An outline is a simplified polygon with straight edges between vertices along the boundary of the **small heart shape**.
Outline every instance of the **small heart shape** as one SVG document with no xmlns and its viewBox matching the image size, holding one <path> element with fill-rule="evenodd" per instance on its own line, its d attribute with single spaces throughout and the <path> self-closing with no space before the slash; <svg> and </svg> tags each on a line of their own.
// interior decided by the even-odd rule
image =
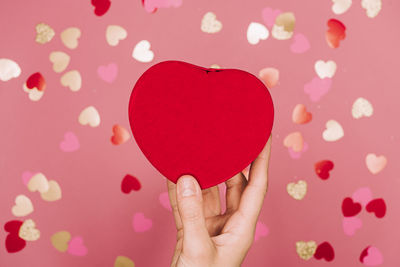
<svg viewBox="0 0 400 267">
<path fill-rule="evenodd" d="M 41 193 L 47 192 L 49 189 L 49 184 L 47 179 L 44 174 L 41 173 L 37 173 L 30 179 L 27 186 L 29 190 L 29 191 L 33 192 L 38 191 Z"/>
<path fill-rule="evenodd" d="M 77 48 L 78 44 L 78 39 L 80 38 L 81 34 L 81 32 L 79 28 L 74 27 L 70 27 L 70 28 L 65 29 L 60 35 L 62 41 L 65 46 L 70 49 L 74 49 Z"/>
<path fill-rule="evenodd" d="M 203 17 L 201 23 L 201 30 L 206 33 L 215 33 L 219 32 L 222 28 L 222 23 L 216 19 L 216 15 L 212 12 L 207 12 Z"/>
<path fill-rule="evenodd" d="M 33 176 L 34 174 L 28 171 L 24 171 L 26 172 L 23 172 L 22 176 L 22 180 L 24 184 L 25 185 L 27 186 L 30 180 Z"/>
<path fill-rule="evenodd" d="M 303 147 L 302 151 L 298 152 L 295 152 L 290 146 L 288 149 L 289 154 L 292 159 L 297 159 L 301 158 L 301 155 L 308 150 L 309 147 L 307 143 L 305 141 Z"/>
<path fill-rule="evenodd" d="M 64 139 L 60 144 L 60 149 L 65 152 L 72 152 L 78 150 L 80 146 L 79 141 L 76 135 L 72 132 L 66 132 L 64 135 Z"/>
<path fill-rule="evenodd" d="M 368 153 L 366 157 L 366 164 L 368 169 L 372 174 L 376 174 L 380 172 L 385 168 L 387 164 L 387 160 L 385 156 L 383 155 L 379 156 L 379 157 L 375 155 L 377 154 L 372 153 Z"/>
<path fill-rule="evenodd" d="M 11 79 L 19 77 L 21 73 L 21 70 L 18 64 L 14 61 L 10 59 L 2 58 L 0 58 L 0 80 L 5 82 Z"/>
<path fill-rule="evenodd" d="M 305 105 L 301 104 L 297 104 L 294 109 L 292 115 L 292 121 L 297 124 L 305 124 L 311 121 L 312 119 L 312 114 L 309 112 L 307 112 Z"/>
<path fill-rule="evenodd" d="M 135 213 L 133 217 L 133 227 L 136 233 L 137 232 L 144 232 L 149 230 L 152 226 L 152 220 L 145 217 L 143 213 L 139 212 L 137 213 Z"/>
<path fill-rule="evenodd" d="M 292 151 L 298 152 L 302 151 L 304 144 L 304 142 L 302 134 L 299 132 L 295 132 L 291 133 L 287 136 L 285 138 L 283 142 L 284 146 L 288 148 L 292 148 L 294 150 Z"/>
<path fill-rule="evenodd" d="M 62 193 L 61 189 L 59 185 L 56 181 L 52 180 L 48 181 L 49 186 L 49 190 L 41 193 L 41 198 L 46 201 L 52 202 L 53 201 L 60 200 L 62 197 Z"/>
<path fill-rule="evenodd" d="M 261 70 L 260 69 L 259 76 L 260 78 L 268 88 L 272 88 L 272 87 L 276 86 L 279 80 L 279 70 L 278 70 L 275 68 L 265 68 Z"/>
<path fill-rule="evenodd" d="M 383 264 L 383 256 L 379 249 L 375 247 L 371 246 L 369 246 L 365 248 L 360 255 L 360 259 L 359 257 L 360 262 L 367 266 L 377 266 Z"/>
<path fill-rule="evenodd" d="M 121 186 L 121 191 L 126 194 L 129 194 L 132 190 L 137 191 L 138 191 L 141 189 L 141 185 L 139 180 L 135 177 L 129 174 L 127 174 L 122 181 Z"/>
<path fill-rule="evenodd" d="M 62 252 L 66 252 L 68 249 L 68 242 L 69 242 L 71 238 L 71 234 L 67 231 L 59 231 L 51 236 L 51 242 L 54 247 L 55 248 L 59 251 Z"/>
<path fill-rule="evenodd" d="M 361 97 L 357 99 L 356 99 L 352 107 L 352 114 L 353 118 L 358 119 L 364 117 L 369 117 L 373 115 L 373 108 L 372 104 L 366 99 Z"/>
<path fill-rule="evenodd" d="M 335 62 L 331 60 L 327 61 L 326 62 L 322 60 L 317 60 L 314 66 L 314 68 L 317 74 L 321 79 L 328 78 L 332 78 L 335 74 L 337 67 L 336 63 Z"/>
<path fill-rule="evenodd" d="M 380 0 L 363 0 L 361 1 L 361 5 L 366 11 L 366 13 L 369 18 L 373 18 L 377 16 L 379 13 L 382 7 L 382 1 Z"/>
<path fill-rule="evenodd" d="M 116 79 L 118 71 L 118 67 L 117 64 L 113 63 L 111 63 L 106 66 L 99 66 L 97 70 L 98 76 L 103 80 L 109 83 L 111 83 Z"/>
<path fill-rule="evenodd" d="M 306 36 L 300 33 L 296 33 L 293 38 L 293 42 L 290 47 L 290 49 L 293 53 L 297 53 L 298 54 L 303 53 L 310 49 L 310 43 Z"/>
<path fill-rule="evenodd" d="M 304 92 L 309 95 L 311 101 L 316 102 L 320 100 L 322 96 L 324 96 L 330 89 L 332 84 L 332 80 L 329 78 L 320 79 L 319 77 L 315 77 L 312 81 L 304 85 Z"/>
<path fill-rule="evenodd" d="M 181 6 L 182 4 L 182 0 L 142 0 L 142 3 L 145 9 L 148 13 L 153 13 L 159 8 L 165 8 L 174 7 L 176 8 Z"/>
<path fill-rule="evenodd" d="M 274 9 L 267 7 L 262 10 L 262 17 L 265 24 L 266 25 L 269 27 L 272 27 L 274 24 L 277 16 L 282 13 L 279 9 Z"/>
<path fill-rule="evenodd" d="M 325 180 L 329 178 L 330 176 L 330 171 L 334 168 L 334 164 L 332 161 L 328 160 L 322 160 L 316 163 L 315 162 L 314 168 L 317 175 L 323 180 Z"/>
<path fill-rule="evenodd" d="M 54 30 L 47 24 L 43 23 L 38 23 L 35 28 L 37 33 L 36 36 L 35 40 L 37 43 L 44 44 L 51 41 L 55 34 Z"/>
<path fill-rule="evenodd" d="M 372 200 L 372 193 L 369 187 L 364 187 L 360 188 L 353 193 L 352 198 L 355 202 L 358 202 L 365 206 Z"/>
<path fill-rule="evenodd" d="M 335 256 L 334 250 L 330 243 L 328 242 L 324 242 L 319 245 L 318 246 L 314 255 L 315 258 L 319 260 L 322 259 L 324 259 L 329 262 L 333 260 Z"/>
<path fill-rule="evenodd" d="M 342 205 L 342 212 L 345 218 L 346 217 L 351 217 L 356 215 L 361 211 L 362 207 L 360 203 L 353 202 L 353 199 L 349 197 L 347 197 L 343 200 Z"/>
<path fill-rule="evenodd" d="M 316 242 L 314 241 L 309 241 L 307 242 L 303 241 L 299 241 L 297 242 L 296 243 L 296 251 L 300 258 L 304 260 L 309 260 L 315 253 L 317 246 Z"/>
<path fill-rule="evenodd" d="M 263 223 L 260 221 L 258 221 L 256 225 L 254 240 L 256 241 L 263 237 L 267 236 L 269 234 L 269 230 L 267 226 Z"/>
<path fill-rule="evenodd" d="M 88 249 L 86 247 L 83 242 L 83 238 L 79 236 L 75 236 L 77 237 L 74 237 L 69 241 L 68 246 L 67 252 L 72 255 L 77 256 L 84 256 L 88 253 Z"/>
<path fill-rule="evenodd" d="M 53 63 L 53 70 L 57 73 L 59 73 L 65 70 L 69 64 L 70 60 L 70 56 L 67 54 L 63 52 L 59 51 L 53 51 L 55 52 L 51 52 L 49 58 L 52 63 Z"/>
<path fill-rule="evenodd" d="M 143 41 L 138 42 L 135 46 L 132 53 L 132 57 L 138 61 L 141 62 L 147 63 L 152 61 L 154 57 L 154 53 L 150 49 L 151 46 L 149 41 L 145 40 L 141 40 Z"/>
<path fill-rule="evenodd" d="M 17 252 L 21 250 L 26 246 L 26 242 L 24 239 L 20 238 L 18 233 L 20 228 L 23 223 L 22 221 L 14 220 L 12 221 L 8 221 L 4 226 L 5 231 L 9 233 L 6 238 L 5 243 L 6 249 L 8 253 L 13 253 Z"/>
<path fill-rule="evenodd" d="M 109 25 L 106 30 L 106 37 L 107 43 L 111 46 L 117 46 L 121 40 L 122 40 L 126 39 L 127 35 L 127 31 L 122 27 L 118 25 Z"/>
<path fill-rule="evenodd" d="M 171 208 L 168 192 L 164 192 L 159 195 L 159 201 L 162 206 L 166 209 L 170 211 L 172 211 L 172 206 Z"/>
<path fill-rule="evenodd" d="M 377 199 L 372 200 L 367 204 L 366 208 L 367 212 L 372 213 L 374 213 L 377 218 L 382 218 L 385 216 L 386 212 L 386 204 L 384 200 L 385 199 L 379 198 Z"/>
<path fill-rule="evenodd" d="M 87 106 L 80 114 L 78 120 L 81 125 L 90 125 L 91 127 L 95 127 L 99 126 L 100 122 L 100 116 L 97 110 L 94 106 Z"/>
<path fill-rule="evenodd" d="M 293 33 L 295 25 L 295 17 L 293 13 L 291 12 L 286 12 L 280 14 L 276 17 L 274 25 L 272 29 L 272 35 L 275 39 L 280 40 L 286 40 L 290 39 L 293 35 Z"/>
<path fill-rule="evenodd" d="M 263 25 L 259 23 L 255 22 L 251 22 L 248 27 L 247 32 L 247 39 L 250 44 L 254 45 L 258 44 L 261 40 L 266 40 L 269 36 L 269 32 L 267 28 Z"/>
<path fill-rule="evenodd" d="M 123 127 L 119 125 L 114 125 L 112 129 L 113 133 L 113 135 L 111 138 L 111 143 L 115 145 L 119 145 L 124 143 L 129 140 L 130 136 L 130 133 Z"/>
<path fill-rule="evenodd" d="M 296 183 L 292 182 L 287 185 L 287 191 L 290 196 L 297 200 L 299 200 L 303 199 L 307 192 L 307 182 L 303 180 L 300 180 Z"/>
<path fill-rule="evenodd" d="M 15 200 L 15 204 L 12 208 L 12 214 L 17 217 L 21 217 L 26 216 L 33 212 L 34 210 L 32 203 L 30 199 L 24 195 L 18 195 Z"/>
<path fill-rule="evenodd" d="M 345 234 L 349 236 L 351 236 L 355 234 L 356 230 L 362 227 L 362 222 L 359 218 L 355 217 L 344 217 L 342 221 L 342 226 Z"/>
<path fill-rule="evenodd" d="M 35 223 L 32 219 L 28 219 L 23 222 L 20 228 L 18 233 L 19 237 L 25 240 L 26 241 L 35 241 L 39 239 L 40 235 L 40 232 L 37 228 L 36 230 L 36 225 Z"/>
<path fill-rule="evenodd" d="M 331 19 L 327 21 L 328 29 L 326 32 L 326 40 L 328 44 L 331 48 L 335 48 L 339 47 L 341 41 L 345 39 L 346 35 L 345 30 L 346 32 L 346 28 L 344 24 L 338 20 L 334 19 Z"/>
<path fill-rule="evenodd" d="M 117 257 L 114 263 L 114 267 L 135 267 L 135 265 L 133 261 L 129 258 L 125 256 L 117 256 Z"/>
<path fill-rule="evenodd" d="M 343 137 L 344 135 L 344 131 L 341 125 L 337 121 L 333 120 L 329 120 L 326 124 L 326 130 L 324 130 L 323 135 L 322 134 L 324 140 L 328 142 L 332 142 L 337 141 Z"/>
<path fill-rule="evenodd" d="M 103 16 L 109 9 L 111 4 L 111 1 L 109 0 L 91 0 L 91 4 L 95 7 L 94 11 L 95 15 L 99 16 Z"/>
<path fill-rule="evenodd" d="M 71 91 L 75 92 L 80 90 L 82 85 L 82 79 L 79 71 L 75 70 L 71 70 L 62 75 L 62 76 L 60 80 L 61 84 L 66 87 L 69 87 Z"/>
<path fill-rule="evenodd" d="M 332 0 L 333 3 L 332 8 L 333 13 L 337 14 L 338 15 L 345 13 L 351 6 L 352 4 L 352 0 Z"/>
</svg>

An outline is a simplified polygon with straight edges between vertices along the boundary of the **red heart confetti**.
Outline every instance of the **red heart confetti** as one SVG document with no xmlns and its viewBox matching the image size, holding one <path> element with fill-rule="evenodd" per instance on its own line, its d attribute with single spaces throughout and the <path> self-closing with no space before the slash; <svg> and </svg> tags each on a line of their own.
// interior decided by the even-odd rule
<svg viewBox="0 0 400 267">
<path fill-rule="evenodd" d="M 46 83 L 44 78 L 40 72 L 37 72 L 33 74 L 27 79 L 26 86 L 29 89 L 37 88 L 38 91 L 44 91 L 46 86 Z"/>
<path fill-rule="evenodd" d="M 361 211 L 362 207 L 360 203 L 354 202 L 353 202 L 352 198 L 348 197 L 344 199 L 342 203 L 342 212 L 345 218 L 346 217 L 351 217 L 356 215 Z"/>
<path fill-rule="evenodd" d="M 123 127 L 119 125 L 114 125 L 112 131 L 113 131 L 113 135 L 111 138 L 111 143 L 115 145 L 119 145 L 125 143 L 130 137 L 130 133 Z"/>
<path fill-rule="evenodd" d="M 382 218 L 385 216 L 386 212 L 386 205 L 384 199 L 380 198 L 372 200 L 367 204 L 366 208 L 367 212 L 373 212 L 377 218 Z"/>
<path fill-rule="evenodd" d="M 138 80 L 132 92 L 129 107 L 129 115 L 132 132 L 137 144 L 145 156 L 161 174 L 175 183 L 179 177 L 185 174 L 190 174 L 197 179 L 202 189 L 219 184 L 239 173 L 256 158 L 265 146 L 271 134 L 274 113 L 272 99 L 265 85 L 255 76 L 245 71 L 234 69 L 221 69 L 205 68 L 179 61 L 166 61 L 156 64 L 149 68 Z"/>
<path fill-rule="evenodd" d="M 121 191 L 126 194 L 129 194 L 131 190 L 138 191 L 141 189 L 141 185 L 139 180 L 135 177 L 129 174 L 127 174 L 122 181 L 121 186 Z"/>
<path fill-rule="evenodd" d="M 324 259 L 329 262 L 333 260 L 335 256 L 334 250 L 330 243 L 328 242 L 324 242 L 319 245 L 318 246 L 314 255 L 315 258 L 319 260 L 322 259 Z"/>
<path fill-rule="evenodd" d="M 323 180 L 325 180 L 329 178 L 330 176 L 330 171 L 334 168 L 334 164 L 332 161 L 328 160 L 322 160 L 318 162 L 314 164 L 314 166 L 316 174 Z"/>
<path fill-rule="evenodd" d="M 14 220 L 7 222 L 4 226 L 5 231 L 10 233 L 6 236 L 5 244 L 6 248 L 9 253 L 14 253 L 19 251 L 23 249 L 26 245 L 26 241 L 23 239 L 19 237 L 19 230 L 23 223 L 22 221 Z"/>
<path fill-rule="evenodd" d="M 91 4 L 95 7 L 94 13 L 98 16 L 102 16 L 109 10 L 111 3 L 111 1 L 109 0 L 91 0 Z"/>
<path fill-rule="evenodd" d="M 340 43 L 340 41 L 345 39 L 346 35 L 345 30 L 346 32 L 346 28 L 344 24 L 338 20 L 334 19 L 330 19 L 327 24 L 328 25 L 328 29 L 326 32 L 326 40 L 329 46 L 333 48 L 335 48 L 339 47 Z"/>
</svg>

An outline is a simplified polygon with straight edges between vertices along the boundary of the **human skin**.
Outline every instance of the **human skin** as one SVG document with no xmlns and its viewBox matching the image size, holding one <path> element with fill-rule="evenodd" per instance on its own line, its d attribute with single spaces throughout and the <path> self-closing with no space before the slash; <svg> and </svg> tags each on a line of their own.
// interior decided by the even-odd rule
<svg viewBox="0 0 400 267">
<path fill-rule="evenodd" d="M 251 164 L 248 178 L 241 172 L 225 182 L 226 186 L 226 211 L 222 215 L 218 185 L 202 191 L 194 176 L 184 175 L 179 178 L 176 184 L 167 180 L 168 193 L 177 229 L 177 242 L 171 263 L 171 267 L 195 267 L 214 266 L 235 267 L 241 265 L 254 240 L 256 225 L 268 187 L 268 168 L 271 146 L 271 136 L 262 151 Z"/>
</svg>

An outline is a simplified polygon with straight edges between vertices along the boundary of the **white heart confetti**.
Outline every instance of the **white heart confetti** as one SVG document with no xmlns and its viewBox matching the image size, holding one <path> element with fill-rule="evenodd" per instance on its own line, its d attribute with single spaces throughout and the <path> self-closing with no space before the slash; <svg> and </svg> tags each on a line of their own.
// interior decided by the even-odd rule
<svg viewBox="0 0 400 267">
<path fill-rule="evenodd" d="M 150 50 L 150 42 L 146 40 L 141 40 L 143 41 L 138 42 L 134 48 L 132 53 L 132 57 L 137 60 L 137 61 L 146 63 L 152 61 L 154 57 L 154 53 Z"/>
<path fill-rule="evenodd" d="M 99 126 L 100 122 L 100 116 L 97 110 L 94 106 L 87 106 L 80 114 L 78 120 L 81 125 L 85 125 L 89 124 L 91 127 L 95 127 Z"/>
<path fill-rule="evenodd" d="M 352 108 L 352 114 L 353 118 L 358 119 L 364 117 L 369 117 L 373 115 L 373 107 L 371 103 L 367 100 L 361 97 L 360 97 L 354 101 Z"/>
<path fill-rule="evenodd" d="M 336 63 L 334 61 L 330 60 L 326 62 L 323 61 L 323 60 L 319 60 L 315 63 L 314 67 L 317 74 L 321 79 L 328 78 L 332 78 L 335 74 L 337 67 Z"/>
<path fill-rule="evenodd" d="M 0 80 L 5 82 L 13 78 L 17 78 L 21 74 L 21 70 L 18 64 L 14 61 L 10 59 L 2 58 L 0 60 Z"/>
<path fill-rule="evenodd" d="M 326 141 L 331 142 L 336 141 L 340 139 L 344 136 L 344 132 L 342 127 L 337 121 L 333 120 L 329 120 L 326 124 L 326 129 L 323 133 L 323 139 Z"/>
<path fill-rule="evenodd" d="M 261 39 L 262 40 L 266 40 L 269 36 L 269 32 L 267 28 L 263 25 L 259 23 L 255 22 L 251 22 L 248 27 L 247 32 L 247 39 L 250 44 L 255 45 L 259 43 Z"/>
<path fill-rule="evenodd" d="M 106 37 L 107 43 L 111 46 L 117 46 L 121 40 L 122 40 L 126 39 L 127 35 L 127 31 L 122 27 L 118 25 L 109 25 L 106 30 Z"/>
</svg>

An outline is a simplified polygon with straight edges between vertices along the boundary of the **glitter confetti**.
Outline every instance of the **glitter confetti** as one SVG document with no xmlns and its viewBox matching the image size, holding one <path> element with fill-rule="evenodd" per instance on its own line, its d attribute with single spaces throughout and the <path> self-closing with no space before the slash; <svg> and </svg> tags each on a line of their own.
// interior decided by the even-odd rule
<svg viewBox="0 0 400 267">
<path fill-rule="evenodd" d="M 306 241 L 308 242 L 303 241 L 299 241 L 297 242 L 296 243 L 296 251 L 300 258 L 304 260 L 308 260 L 313 257 L 317 247 L 317 245 L 315 241 Z"/>
<path fill-rule="evenodd" d="M 303 180 L 300 180 L 295 183 L 296 182 L 292 182 L 287 185 L 287 191 L 290 196 L 296 200 L 302 200 L 305 196 L 307 192 L 307 182 Z"/>
<path fill-rule="evenodd" d="M 203 17 L 201 23 L 201 30 L 206 33 L 216 33 L 222 30 L 222 24 L 221 22 L 217 20 L 216 15 L 212 12 L 207 12 Z"/>
<path fill-rule="evenodd" d="M 295 17 L 293 13 L 291 12 L 284 12 L 286 13 L 282 13 L 277 16 L 273 27 L 271 32 L 273 37 L 278 40 L 286 40 L 292 38 L 294 29 L 295 27 Z"/>
<path fill-rule="evenodd" d="M 35 26 L 36 31 L 36 37 L 35 41 L 38 43 L 43 44 L 47 43 L 51 41 L 55 34 L 55 32 L 48 24 L 44 23 L 40 23 Z"/>
<path fill-rule="evenodd" d="M 36 225 L 34 221 L 32 219 L 28 219 L 24 221 L 19 230 L 19 232 L 18 234 L 20 238 L 25 240 L 26 241 L 35 241 L 39 239 L 40 237 L 40 232 L 37 228 L 36 230 Z"/>
</svg>

